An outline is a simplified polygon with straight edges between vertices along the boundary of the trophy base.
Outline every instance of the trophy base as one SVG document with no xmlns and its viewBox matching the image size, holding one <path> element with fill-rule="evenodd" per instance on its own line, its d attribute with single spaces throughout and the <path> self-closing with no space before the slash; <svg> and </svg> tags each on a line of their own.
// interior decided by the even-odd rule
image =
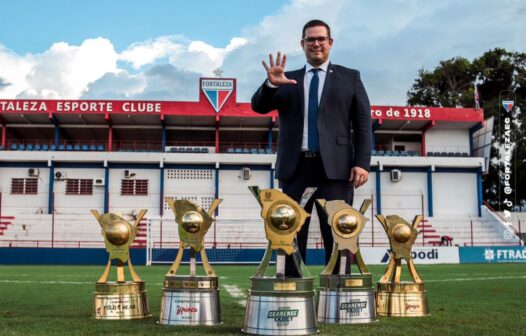
<svg viewBox="0 0 526 336">
<path fill-rule="evenodd" d="M 220 313 L 220 303 L 217 277 L 197 276 L 193 277 L 189 276 L 166 276 L 165 279 L 161 302 L 161 310 L 159 323 L 166 325 L 184 325 L 188 326 L 197 325 L 217 325 L 222 323 Z"/>
<path fill-rule="evenodd" d="M 116 282 L 97 283 L 94 295 L 94 318 L 104 320 L 121 320 L 144 319 L 150 317 L 147 295 L 144 282 L 133 282 L 129 281 L 120 283 Z"/>
<path fill-rule="evenodd" d="M 426 292 L 423 283 L 402 282 L 397 284 L 392 284 L 378 283 L 377 304 L 377 314 L 381 316 L 400 317 L 421 317 L 430 315 L 428 309 Z"/>
<path fill-rule="evenodd" d="M 321 323 L 349 324 L 370 323 L 378 321 L 376 317 L 376 312 L 375 291 L 372 287 L 372 274 L 356 275 L 320 275 L 320 286 L 317 296 L 317 321 Z"/>
<path fill-rule="evenodd" d="M 244 325 L 242 331 L 248 334 L 265 335 L 307 335 L 316 334 L 319 332 L 316 325 L 314 299 L 313 278 L 287 278 L 283 279 L 271 278 L 261 278 L 251 277 L 252 285 L 248 295 L 246 312 Z"/>
</svg>

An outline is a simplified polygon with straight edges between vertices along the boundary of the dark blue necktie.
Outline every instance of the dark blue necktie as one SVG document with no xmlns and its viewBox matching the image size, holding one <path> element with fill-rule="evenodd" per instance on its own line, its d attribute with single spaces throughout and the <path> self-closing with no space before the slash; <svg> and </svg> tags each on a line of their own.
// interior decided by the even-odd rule
<svg viewBox="0 0 526 336">
<path fill-rule="evenodd" d="M 318 96 L 319 80 L 318 73 L 319 69 L 314 68 L 310 70 L 313 74 L 310 84 L 309 90 L 308 109 L 308 147 L 309 151 L 316 152 L 319 150 L 319 139 L 317 123 L 318 113 Z"/>
</svg>

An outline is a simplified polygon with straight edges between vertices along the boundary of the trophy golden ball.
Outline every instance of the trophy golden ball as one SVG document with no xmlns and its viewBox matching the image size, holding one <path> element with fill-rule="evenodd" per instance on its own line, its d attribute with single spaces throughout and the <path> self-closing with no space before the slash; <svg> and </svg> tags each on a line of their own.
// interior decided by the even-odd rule
<svg viewBox="0 0 526 336">
<path fill-rule="evenodd" d="M 189 211 L 183 215 L 181 222 L 182 222 L 183 229 L 190 233 L 195 233 L 199 231 L 203 222 L 203 218 L 202 215 L 195 211 Z"/>
<path fill-rule="evenodd" d="M 353 232 L 357 229 L 358 225 L 358 220 L 355 215 L 350 214 L 346 214 L 339 217 L 336 225 L 338 230 L 344 234 L 349 234 Z"/>
<path fill-rule="evenodd" d="M 282 204 L 275 207 L 271 210 L 270 217 L 270 221 L 271 225 L 280 230 L 285 230 L 289 229 L 293 226 L 296 221 L 296 216 L 295 212 L 293 208 L 287 205 Z"/>
<path fill-rule="evenodd" d="M 392 231 L 393 233 L 393 237 L 396 241 L 400 243 L 404 243 L 408 241 L 410 239 L 411 235 L 411 230 L 409 226 L 405 224 L 401 223 L 395 225 Z"/>
<path fill-rule="evenodd" d="M 115 221 L 108 224 L 105 228 L 105 234 L 108 241 L 113 245 L 120 246 L 124 244 L 129 240 L 131 233 L 131 229 L 129 224 L 123 221 Z"/>
</svg>

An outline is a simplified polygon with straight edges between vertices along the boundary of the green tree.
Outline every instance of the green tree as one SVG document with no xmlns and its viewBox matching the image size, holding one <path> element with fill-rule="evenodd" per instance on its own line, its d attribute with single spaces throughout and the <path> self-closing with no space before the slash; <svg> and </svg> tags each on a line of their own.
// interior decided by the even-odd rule
<svg viewBox="0 0 526 336">
<path fill-rule="evenodd" d="M 503 91 L 513 91 L 515 95 L 515 110 L 517 123 L 512 125 L 516 146 L 515 150 L 516 166 L 514 172 L 517 184 L 515 190 L 517 201 L 526 200 L 526 132 L 526 113 L 521 113 L 524 109 L 526 101 L 526 53 L 511 52 L 501 48 L 496 48 L 485 53 L 472 61 L 462 57 L 458 57 L 443 61 L 432 71 L 421 69 L 407 95 L 407 104 L 412 105 L 418 105 L 440 107 L 474 107 L 474 83 L 476 83 L 479 91 L 480 105 L 484 110 L 484 118 L 495 117 L 495 124 L 493 134 L 494 145 L 492 149 L 489 172 L 485 175 L 483 181 L 484 199 L 494 207 L 499 207 L 499 201 L 498 196 L 500 175 L 498 147 L 503 143 L 503 120 L 500 116 L 499 95 L 503 98 L 509 98 Z M 499 137 L 499 126 L 501 131 Z"/>
</svg>

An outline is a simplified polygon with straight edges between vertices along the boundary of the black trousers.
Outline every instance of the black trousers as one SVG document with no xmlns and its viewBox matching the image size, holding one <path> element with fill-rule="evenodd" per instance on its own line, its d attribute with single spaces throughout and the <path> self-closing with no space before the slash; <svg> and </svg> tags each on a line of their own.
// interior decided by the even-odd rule
<svg viewBox="0 0 526 336">
<path fill-rule="evenodd" d="M 306 187 L 317 187 L 317 190 L 306 205 L 305 210 L 312 214 L 313 207 L 315 199 L 338 200 L 343 200 L 352 205 L 354 189 L 351 182 L 347 180 L 331 180 L 327 178 L 321 156 L 309 157 L 304 157 L 303 154 L 292 178 L 286 181 L 280 181 L 280 186 L 284 193 L 299 203 Z M 328 219 L 324 211 L 316 204 L 317 213 L 320 221 L 320 229 L 323 240 L 325 252 L 325 264 L 327 264 L 331 255 L 333 244 L 333 239 L 331 229 L 328 223 Z M 300 231 L 297 235 L 298 246 L 302 259 L 306 262 L 306 255 L 310 218 L 308 218 Z M 299 274 L 290 255 L 286 257 L 285 275 L 289 277 L 297 277 Z M 337 273 L 339 266 L 339 260 L 333 272 Z"/>
</svg>

